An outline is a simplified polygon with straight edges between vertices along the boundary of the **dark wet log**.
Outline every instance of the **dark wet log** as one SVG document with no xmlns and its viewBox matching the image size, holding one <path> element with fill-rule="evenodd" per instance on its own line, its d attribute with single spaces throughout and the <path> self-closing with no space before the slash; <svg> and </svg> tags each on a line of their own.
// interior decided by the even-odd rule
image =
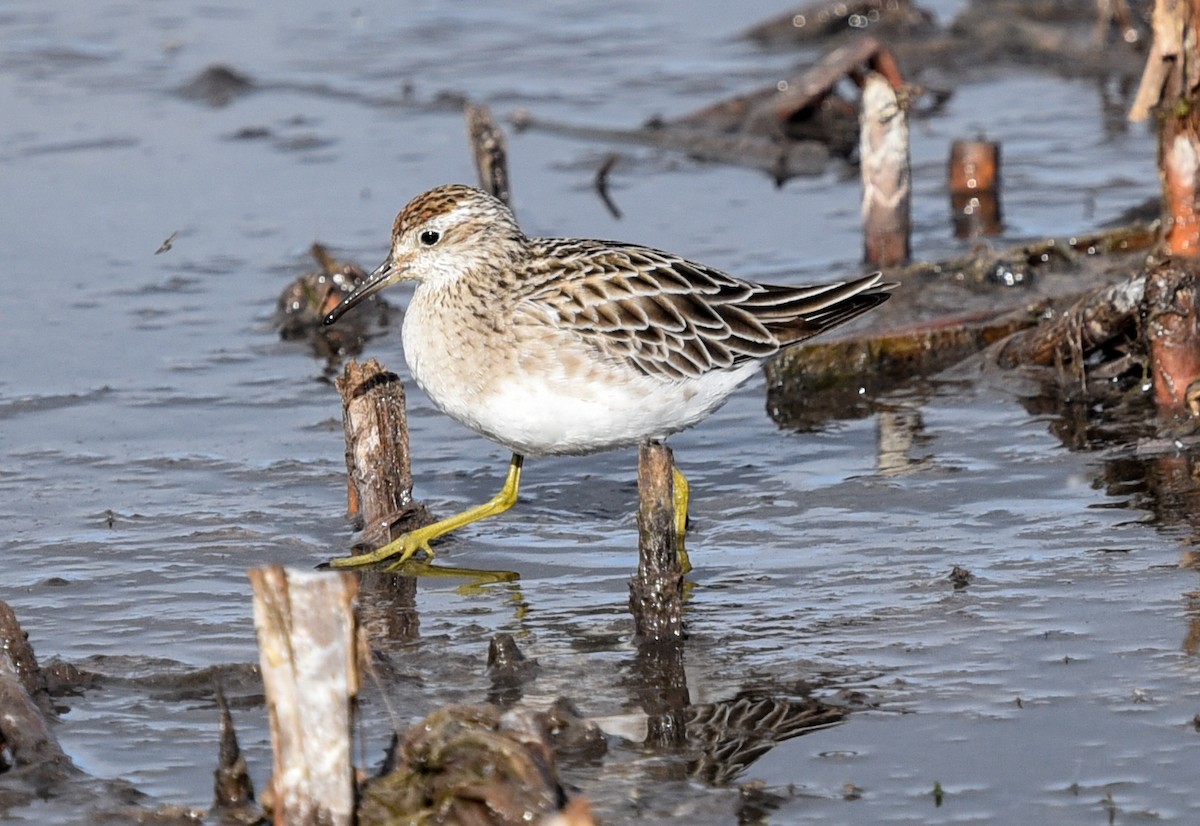
<svg viewBox="0 0 1200 826">
<path fill-rule="evenodd" d="M 940 27 L 932 15 L 905 0 L 839 0 L 835 2 L 816 2 L 751 28 L 746 36 L 771 46 L 806 45 L 841 42 L 864 31 L 886 41 L 909 73 L 934 67 L 947 77 L 976 76 L 993 71 L 996 64 L 1048 70 L 1067 76 L 1132 77 L 1141 67 L 1146 33 L 1137 15 L 1130 15 L 1124 0 L 1032 2 L 1028 0 L 978 0 L 963 4 L 949 27 Z"/>
<path fill-rule="evenodd" d="M 802 428 L 812 427 L 835 413 L 842 417 L 864 416 L 873 410 L 872 399 L 917 377 L 935 374 L 1015 332 L 1037 324 L 1051 304 L 1044 299 L 1015 310 L 981 312 L 848 339 L 817 340 L 785 350 L 765 365 L 768 388 L 767 405 L 770 416 L 783 427 Z"/>
<path fill-rule="evenodd" d="M 0 601 L 0 649 L 7 657 L 13 673 L 19 680 L 22 688 L 44 713 L 53 714 L 52 706 L 44 677 L 39 666 L 35 652 L 12 609 L 7 603 Z"/>
<path fill-rule="evenodd" d="M 944 70 L 954 71 L 956 67 L 966 71 L 997 63 L 1040 68 L 1071 77 L 1083 75 L 1133 77 L 1145 52 L 1143 33 L 1133 20 L 1124 28 L 1112 28 L 1099 3 L 1073 2 L 1031 2 L 1027 0 L 978 0 L 965 5 L 947 30 L 953 42 L 939 45 L 938 61 Z M 927 64 L 933 52 L 928 43 L 901 50 L 908 67 L 908 59 Z"/>
<path fill-rule="evenodd" d="M 999 196 L 1000 145 L 992 141 L 973 140 L 969 141 L 956 141 L 952 144 L 949 162 L 949 186 L 955 236 L 966 239 L 1000 234 L 1001 228 L 1000 202 Z"/>
<path fill-rule="evenodd" d="M 678 542 L 675 521 L 675 502 L 673 453 L 664 443 L 646 442 L 639 447 L 638 481 L 640 498 L 638 518 L 639 536 L 639 571 L 649 576 L 654 577 L 679 573 Z"/>
<path fill-rule="evenodd" d="M 639 565 L 637 574 L 630 583 L 630 605 L 635 621 L 635 632 L 638 640 L 669 640 L 682 638 L 682 593 L 683 571 L 679 553 L 681 538 L 677 533 L 675 522 L 675 494 L 673 454 L 665 444 L 646 442 L 639 449 L 638 485 L 640 502 L 638 516 L 639 538 Z"/>
<path fill-rule="evenodd" d="M 509 177 L 507 165 L 507 146 L 504 134 L 494 119 L 489 106 L 467 102 L 464 107 L 464 111 L 472 154 L 481 188 L 511 206 Z"/>
<path fill-rule="evenodd" d="M 678 126 L 705 127 L 717 132 L 739 132 L 772 136 L 788 136 L 792 124 L 811 115 L 813 108 L 833 92 L 834 86 L 845 77 L 859 78 L 863 69 L 881 74 L 896 89 L 902 88 L 904 83 L 895 60 L 888 49 L 874 37 L 863 36 L 843 46 L 830 51 L 815 65 L 797 77 L 775 84 L 711 105 L 671 122 Z"/>
<path fill-rule="evenodd" d="M 34 652 L 12 609 L 0 600 L 0 748 L 0 774 L 12 768 L 51 767 L 71 768 L 70 762 L 63 752 L 49 725 L 50 703 Z"/>
<path fill-rule="evenodd" d="M 896 89 L 880 74 L 871 71 L 863 82 L 860 146 L 861 175 L 863 184 L 864 261 L 871 267 L 892 267 L 906 264 L 910 258 L 911 202 L 909 133 L 905 103 L 897 94 Z"/>
<path fill-rule="evenodd" d="M 912 313 L 933 316 L 931 321 L 849 337 L 820 339 L 789 349 L 767 363 L 768 411 L 780 426 L 803 429 L 813 427 L 832 417 L 860 418 L 878 411 L 877 397 L 918 377 L 932 375 L 1016 333 L 1000 363 L 1054 365 L 1074 359 L 1071 343 L 1080 340 L 1074 328 L 1081 327 L 1087 352 L 1117 338 L 1121 345 L 1137 337 L 1130 323 L 1141 296 L 1142 282 L 1126 273 L 1144 265 L 1146 252 L 1158 242 L 1157 225 L 1135 224 L 1089 234 L 1043 241 L 998 252 L 984 251 L 963 259 L 914 264 L 892 273 L 904 284 L 876 321 L 886 321 L 886 310 L 920 304 Z M 996 309 L 969 309 L 996 305 L 998 296 L 1022 295 L 1025 285 L 1036 285 L 1043 279 L 1055 278 L 1054 295 Z M 1063 276 L 1094 282 L 1122 279 L 1114 285 L 1082 292 Z M 1017 291 L 995 289 L 1000 284 L 1020 287 Z"/>
<path fill-rule="evenodd" d="M 512 117 L 513 127 L 519 130 L 530 129 L 591 141 L 632 144 L 655 147 L 680 152 L 702 162 L 723 163 L 762 170 L 777 181 L 784 181 L 792 177 L 818 175 L 824 172 L 831 156 L 829 149 L 817 140 L 797 140 L 781 144 L 777 138 L 744 134 L 723 134 L 708 128 L 655 121 L 640 129 L 617 129 L 583 126 L 536 118 L 526 111 L 517 111 Z"/>
<path fill-rule="evenodd" d="M 351 360 L 335 383 L 342 398 L 348 481 L 348 512 L 352 519 L 362 521 L 365 544 L 379 547 L 403 533 L 431 523 L 433 519 L 423 504 L 414 501 L 404 389 L 400 378 L 372 359 L 363 364 Z"/>
<path fill-rule="evenodd" d="M 1137 313 L 1143 297 L 1146 277 L 1139 275 L 1121 282 L 1091 291 L 1078 298 L 1066 309 L 1057 313 L 1034 328 L 1011 337 L 997 353 L 997 363 L 1005 367 L 1027 364 L 1047 367 L 1065 364 L 1080 365 L 1086 355 L 1107 342 L 1129 335 L 1137 324 Z"/>
<path fill-rule="evenodd" d="M 244 819 L 249 823 L 252 816 L 258 814 L 252 782 L 244 756 L 241 752 L 229 707 L 222 688 L 218 685 L 216 691 L 216 699 L 218 707 L 220 739 L 218 765 L 214 773 L 214 810 L 225 812 L 241 812 L 251 816 Z"/>
<path fill-rule="evenodd" d="M 1181 411 L 1188 401 L 1188 389 L 1200 376 L 1200 318 L 1198 314 L 1197 273 L 1200 263 L 1195 257 L 1172 257 L 1153 268 L 1146 274 L 1144 296 L 1141 311 L 1143 336 L 1149 353 L 1155 400 L 1161 407 Z"/>
<path fill-rule="evenodd" d="M 849 156 L 858 145 L 857 106 L 833 93 L 835 85 L 848 75 L 857 82 L 865 70 L 882 74 L 897 89 L 904 85 L 893 55 L 874 37 L 863 36 L 825 55 L 818 64 L 799 76 L 726 100 L 671 121 L 656 120 L 639 130 L 616 130 L 579 127 L 535 119 L 525 112 L 514 115 L 513 122 L 517 129 L 533 128 L 594 140 L 630 142 L 681 151 L 696 159 L 760 168 L 780 183 L 794 176 L 822 173 L 831 155 Z"/>
<path fill-rule="evenodd" d="M 355 800 L 350 748 L 352 708 L 359 689 L 355 608 L 359 580 L 354 574 L 288 570 L 277 564 L 248 571 L 254 591 L 253 608 L 274 753 L 274 765 L 270 788 L 272 816 L 277 826 L 336 825 L 353 822 Z"/>
</svg>

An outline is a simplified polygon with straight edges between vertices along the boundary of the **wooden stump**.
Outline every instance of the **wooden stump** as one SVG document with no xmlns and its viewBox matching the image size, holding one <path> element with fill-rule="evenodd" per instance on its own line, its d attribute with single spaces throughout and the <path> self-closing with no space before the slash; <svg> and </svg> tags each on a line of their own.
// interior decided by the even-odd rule
<svg viewBox="0 0 1200 826">
<path fill-rule="evenodd" d="M 630 584 L 630 605 L 635 621 L 636 634 L 639 640 L 669 640 L 682 638 L 682 588 L 683 574 L 678 554 L 679 542 L 675 522 L 674 465 L 671 450 L 664 444 L 648 442 L 640 446 L 638 479 L 639 489 L 639 571 Z"/>
<path fill-rule="evenodd" d="M 909 132 L 904 102 L 895 89 L 882 74 L 872 72 L 867 75 L 863 86 L 860 122 L 860 149 L 863 202 L 864 261 L 870 266 L 893 267 L 907 263 L 910 255 L 911 205 Z"/>
<path fill-rule="evenodd" d="M 353 361 L 347 364 L 336 385 L 342 397 L 348 483 L 348 512 L 352 518 L 362 520 L 366 543 L 379 547 L 404 532 L 428 524 L 433 521 L 424 505 L 414 500 L 404 390 L 400 378 L 372 359 L 363 364 Z"/>
<path fill-rule="evenodd" d="M 1000 145 L 992 141 L 975 140 L 971 141 L 955 141 L 951 148 L 948 177 L 955 237 L 968 239 L 977 237 L 998 235 L 1001 230 L 1001 222 L 999 196 L 1000 156 Z"/>
</svg>

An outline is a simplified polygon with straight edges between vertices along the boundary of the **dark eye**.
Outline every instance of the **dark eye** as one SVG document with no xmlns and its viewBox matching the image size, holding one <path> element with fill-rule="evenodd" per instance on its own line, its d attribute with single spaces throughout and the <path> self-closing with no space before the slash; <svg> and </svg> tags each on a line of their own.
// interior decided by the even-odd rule
<svg viewBox="0 0 1200 826">
<path fill-rule="evenodd" d="M 419 236 L 420 243 L 425 246 L 434 246 L 441 240 L 441 233 L 435 230 L 428 229 L 421 232 Z"/>
</svg>

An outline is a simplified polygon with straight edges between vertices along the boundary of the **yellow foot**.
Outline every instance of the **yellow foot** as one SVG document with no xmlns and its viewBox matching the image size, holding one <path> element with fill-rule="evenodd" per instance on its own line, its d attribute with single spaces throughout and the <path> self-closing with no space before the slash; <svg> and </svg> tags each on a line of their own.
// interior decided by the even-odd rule
<svg viewBox="0 0 1200 826">
<path fill-rule="evenodd" d="M 330 560 L 329 564 L 330 568 L 349 568 L 371 566 L 387 560 L 398 566 L 408 561 L 421 549 L 431 559 L 434 553 L 428 542 L 442 534 L 429 531 L 439 524 L 434 524 L 402 535 L 388 544 L 370 552 Z"/>
<path fill-rule="evenodd" d="M 395 567 L 401 566 L 421 550 L 431 559 L 434 555 L 430 542 L 463 526 L 508 510 L 517 501 L 523 457 L 518 454 L 513 454 L 505 483 L 501 491 L 488 502 L 453 516 L 404 534 L 379 549 L 367 553 L 330 560 L 329 566 L 333 568 L 345 568 L 369 566 L 388 561 Z"/>
</svg>

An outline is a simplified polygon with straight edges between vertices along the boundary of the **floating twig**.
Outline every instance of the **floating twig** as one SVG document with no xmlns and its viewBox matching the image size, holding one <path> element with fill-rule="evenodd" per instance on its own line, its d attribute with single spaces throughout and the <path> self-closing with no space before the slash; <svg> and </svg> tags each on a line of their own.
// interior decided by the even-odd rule
<svg viewBox="0 0 1200 826">
<path fill-rule="evenodd" d="M 598 169 L 595 178 L 595 187 L 603 203 L 615 219 L 622 219 L 622 213 L 611 196 L 608 186 L 608 175 L 621 157 L 616 153 L 609 153 L 605 158 Z"/>
</svg>

